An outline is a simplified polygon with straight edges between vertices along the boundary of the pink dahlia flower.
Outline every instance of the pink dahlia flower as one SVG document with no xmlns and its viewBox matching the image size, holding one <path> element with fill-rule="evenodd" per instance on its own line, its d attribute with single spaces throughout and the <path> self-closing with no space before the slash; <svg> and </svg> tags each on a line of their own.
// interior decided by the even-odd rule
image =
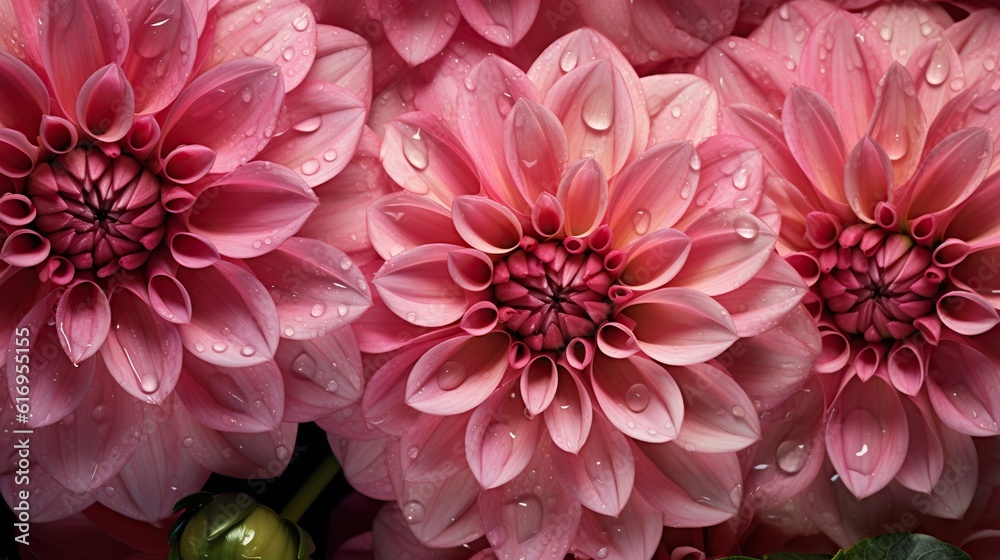
<svg viewBox="0 0 1000 560">
<path fill-rule="evenodd" d="M 924 495 L 929 505 L 920 512 L 950 519 L 963 515 L 976 489 L 976 470 L 941 485 L 951 464 L 977 465 L 974 438 L 1000 434 L 1000 376 L 997 243 L 1000 158 L 996 157 L 1000 127 L 1000 75 L 995 71 L 1000 50 L 1000 11 L 978 10 L 956 23 L 938 6 L 881 5 L 862 17 L 819 2 L 802 1 L 782 5 L 748 40 L 730 39 L 711 48 L 695 69 L 716 85 L 724 102 L 722 129 L 760 145 L 768 164 L 764 191 L 775 200 L 783 216 L 778 249 L 812 287 L 805 301 L 822 333 L 823 351 L 815 366 L 825 389 L 826 412 L 810 421 L 825 435 L 826 452 L 838 478 L 855 497 L 864 498 L 890 486 Z M 772 464 L 773 458 L 757 455 L 763 465 Z"/>
<path fill-rule="evenodd" d="M 380 258 L 362 267 L 373 272 L 375 306 L 352 326 L 373 370 L 360 407 L 324 420 L 334 446 L 352 483 L 370 495 L 395 501 L 408 529 L 427 547 L 455 547 L 484 537 L 498 555 L 559 557 L 569 551 L 599 557 L 649 558 L 664 526 L 705 526 L 736 515 L 742 498 L 742 472 L 736 453 L 760 439 L 759 412 L 775 407 L 801 387 L 819 345 L 818 333 L 798 303 L 806 288 L 792 267 L 774 254 L 776 208 L 761 192 L 762 155 L 746 142 L 729 137 L 702 138 L 716 123 L 709 84 L 690 75 L 640 78 L 607 38 L 583 29 L 551 45 L 526 74 L 500 58 L 488 55 L 454 85 L 455 119 L 445 121 L 431 112 L 412 112 L 388 121 L 380 155 L 385 170 L 404 190 L 381 197 L 368 208 L 368 238 Z M 712 113 L 698 112 L 702 101 Z"/>
<path fill-rule="evenodd" d="M 5 441 L 15 438 L 10 429 L 31 428 L 32 521 L 43 521 L 76 512 L 97 500 L 124 514 L 153 521 L 168 514 L 174 500 L 201 486 L 211 470 L 235 476 L 274 477 L 290 459 L 297 421 L 320 416 L 360 395 L 360 386 L 322 377 L 312 366 L 356 350 L 350 331 L 337 331 L 370 306 L 367 284 L 349 257 L 326 243 L 295 235 L 319 203 L 314 189 L 329 181 L 347 165 L 362 136 L 370 88 L 370 64 L 355 67 L 360 39 L 345 31 L 316 24 L 309 7 L 294 1 L 231 2 L 137 1 L 88 0 L 79 2 L 0 1 L 0 83 L 0 286 L 0 336 L 5 342 L 3 385 L 11 398 L 3 406 Z M 2 490 L 9 503 L 16 504 L 18 455 L 6 444 Z"/>
</svg>

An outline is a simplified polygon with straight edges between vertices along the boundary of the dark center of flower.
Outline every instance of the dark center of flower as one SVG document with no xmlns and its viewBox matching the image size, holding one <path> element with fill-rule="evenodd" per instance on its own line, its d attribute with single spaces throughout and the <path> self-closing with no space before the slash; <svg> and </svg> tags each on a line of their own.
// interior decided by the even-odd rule
<svg viewBox="0 0 1000 560">
<path fill-rule="evenodd" d="M 609 292 L 616 284 L 618 274 L 607 266 L 607 256 L 588 248 L 585 242 L 574 238 L 561 241 L 550 241 L 515 250 L 494 266 L 494 297 L 498 306 L 500 320 L 510 333 L 521 339 L 532 350 L 562 350 L 572 339 L 592 337 L 599 326 L 607 320 L 613 311 Z"/>
<path fill-rule="evenodd" d="M 910 236 L 873 226 L 851 226 L 840 235 L 839 242 L 819 251 L 819 259 L 822 275 L 818 283 L 820 293 L 841 332 L 862 335 L 867 342 L 904 339 L 915 332 L 914 321 L 934 312 L 935 302 L 945 275 L 939 267 L 933 264 L 931 250 L 916 244 Z"/>
<path fill-rule="evenodd" d="M 94 146 L 76 148 L 45 163 L 40 163 L 28 178 L 24 192 L 38 212 L 32 226 L 51 243 L 51 254 L 64 257 L 78 270 L 94 269 L 98 277 L 107 277 L 122 268 L 132 270 L 145 263 L 151 250 L 159 244 L 164 234 L 164 210 L 160 203 L 160 179 L 127 153 L 112 158 Z"/>
</svg>

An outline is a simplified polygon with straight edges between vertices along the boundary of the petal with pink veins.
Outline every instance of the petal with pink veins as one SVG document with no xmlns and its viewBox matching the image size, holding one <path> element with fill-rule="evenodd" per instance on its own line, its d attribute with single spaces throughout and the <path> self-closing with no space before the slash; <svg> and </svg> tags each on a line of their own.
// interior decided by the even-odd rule
<svg viewBox="0 0 1000 560">
<path fill-rule="evenodd" d="M 503 205 L 485 197 L 464 195 L 455 198 L 452 207 L 452 213 L 456 230 L 469 246 L 489 254 L 503 254 L 517 247 L 523 234 L 521 225 L 514 213 Z"/>
<path fill-rule="evenodd" d="M 604 221 L 609 199 L 609 187 L 604 171 L 593 158 L 586 158 L 571 165 L 564 175 L 558 187 L 557 198 L 564 211 L 566 233 L 571 236 L 583 237 L 588 235 Z"/>
<path fill-rule="evenodd" d="M 211 173 L 225 173 L 234 170 L 259 153 L 268 141 L 267 130 L 273 132 L 285 91 L 277 66 L 253 57 L 230 61 L 209 70 L 191 81 L 178 96 L 164 119 L 159 153 L 161 160 L 178 147 L 195 144 L 205 146 L 218 154 L 211 169 Z M 244 134 L 247 129 L 261 132 L 248 135 Z"/>
<path fill-rule="evenodd" d="M 497 488 L 509 482 L 522 472 L 531 459 L 542 433 L 540 419 L 526 419 L 524 413 L 525 403 L 511 386 L 509 390 L 497 390 L 490 397 L 474 410 L 468 421 L 468 428 L 465 434 L 465 457 L 472 472 L 483 489 Z"/>
<path fill-rule="evenodd" d="M 961 92 L 965 82 L 962 60 L 952 44 L 944 37 L 932 37 L 924 40 L 913 52 L 906 63 L 907 70 L 913 78 L 919 103 L 927 120 L 932 122 L 947 103 Z"/>
<path fill-rule="evenodd" d="M 234 478 L 271 479 L 278 477 L 284 470 L 297 451 L 295 447 L 297 423 L 282 423 L 275 429 L 259 433 L 248 433 L 214 430 L 205 427 L 182 407 L 178 407 L 187 418 L 184 424 L 191 439 L 182 439 L 182 444 L 188 453 L 199 463 L 214 473 Z"/>
<path fill-rule="evenodd" d="M 340 464 L 345 477 L 352 487 L 360 493 L 373 499 L 389 501 L 394 500 L 394 494 L 386 470 L 384 458 L 388 438 L 365 440 L 338 439 L 328 432 L 328 442 L 335 457 Z"/>
<path fill-rule="evenodd" d="M 528 415 L 534 417 L 546 410 L 552 402 L 558 386 L 559 376 L 555 362 L 549 356 L 541 355 L 531 359 L 520 375 L 520 391 L 525 404 L 525 409 Z"/>
<path fill-rule="evenodd" d="M 202 360 L 200 356 L 187 353 L 185 357 L 182 375 L 176 387 L 176 392 L 193 417 L 212 430 L 243 433 L 260 433 L 275 429 L 281 424 L 284 404 L 284 388 L 281 378 L 281 373 L 273 360 L 254 365 L 237 368 L 220 367 Z"/>
<path fill-rule="evenodd" d="M 735 323 L 737 332 L 742 337 L 757 336 L 780 324 L 791 310 L 800 303 L 808 290 L 797 271 L 776 253 L 772 253 L 765 264 L 757 274 L 738 288 L 728 293 L 715 296 L 715 300 L 726 308 Z"/>
<path fill-rule="evenodd" d="M 854 376 L 845 385 L 832 403 L 826 426 L 827 439 L 826 446 L 830 460 L 846 487 L 859 499 L 868 497 L 885 487 L 895 476 L 901 467 L 907 453 L 909 434 L 907 419 L 898 394 L 880 377 L 873 377 L 865 382 Z"/>
<path fill-rule="evenodd" d="M 815 91 L 796 86 L 790 90 L 784 105 L 782 122 L 789 149 L 824 203 L 828 200 L 840 204 L 847 204 L 844 192 L 844 171 L 847 158 L 845 138 L 841 131 L 838 116 L 828 101 Z"/>
<path fill-rule="evenodd" d="M 781 112 L 781 104 L 785 94 L 795 81 L 794 61 L 770 49 L 752 41 L 738 37 L 731 37 L 726 41 L 720 42 L 708 48 L 700 57 L 692 72 L 702 76 L 713 86 L 723 106 L 739 103 L 745 103 L 759 107 L 770 113 L 777 114 Z"/>
<path fill-rule="evenodd" d="M 755 42 L 764 45 L 777 52 L 788 54 L 797 64 L 800 60 L 804 44 L 804 40 L 808 35 L 809 31 L 825 16 L 836 8 L 834 5 L 823 2 L 787 2 L 779 11 L 772 11 L 764 21 L 750 33 L 749 38 Z"/>
<path fill-rule="evenodd" d="M 866 134 L 885 150 L 885 154 L 892 163 L 894 184 L 900 184 L 910 177 L 919 164 L 925 138 L 927 126 L 923 111 L 915 91 L 914 80 L 900 64 L 894 63 L 884 75 L 878 85 L 874 110 Z"/>
<path fill-rule="evenodd" d="M 924 146 L 924 159 L 928 158 L 932 150 L 952 134 L 966 129 L 979 127 L 987 131 L 992 140 L 992 162 L 988 167 L 987 176 L 994 176 L 1000 168 L 1000 73 L 993 73 L 978 82 L 973 82 L 945 105 L 931 124 L 928 130 L 927 139 Z"/>
<path fill-rule="evenodd" d="M 398 457 L 391 457 L 393 462 L 398 462 L 401 480 L 413 482 L 440 482 L 470 468 L 479 481 L 478 469 L 490 469 L 503 466 L 486 463 L 487 457 L 481 465 L 476 461 L 466 460 L 467 456 L 477 455 L 481 449 L 473 449 L 474 445 L 466 444 L 470 429 L 477 428 L 479 437 L 483 436 L 481 426 L 470 424 L 472 412 L 458 415 L 442 416 L 421 414 L 415 415 L 413 421 L 408 423 L 397 441 L 390 441 L 394 451 L 398 448 Z M 511 439 L 506 432 L 507 440 Z"/>
<path fill-rule="evenodd" d="M 482 490 L 469 470 L 465 469 L 442 481 L 424 482 L 405 481 L 389 468 L 390 479 L 399 485 L 395 488 L 396 502 L 402 515 L 403 530 L 424 545 L 437 548 L 457 547 L 480 538 L 483 531 L 477 499 Z M 403 549 L 408 553 L 415 548 L 412 544 Z M 387 457 L 386 464 L 392 463 Z"/>
<path fill-rule="evenodd" d="M 440 337 L 429 340 L 421 340 L 405 347 L 391 357 L 381 359 L 365 366 L 369 369 L 375 369 L 374 373 L 366 383 L 362 398 L 360 410 L 366 420 L 379 427 L 379 432 L 393 436 L 400 436 L 413 421 L 413 417 L 422 415 L 405 405 L 406 383 L 414 365 L 425 353 L 440 342 Z M 352 409 L 346 418 L 339 418 L 335 415 L 327 418 L 346 424 L 355 415 Z M 342 433 L 335 425 L 327 432 Z"/>
<path fill-rule="evenodd" d="M 68 490 L 46 473 L 40 465 L 34 463 L 28 479 L 17 482 L 19 476 L 13 471 L 0 477 L 0 488 L 7 503 L 19 504 L 21 492 L 29 492 L 31 510 L 30 519 L 37 523 L 45 523 L 62 520 L 91 506 L 96 501 L 92 493 L 79 494 Z"/>
<path fill-rule="evenodd" d="M 663 528 L 660 513 L 641 497 L 633 494 L 619 514 L 614 516 L 583 512 L 578 531 L 574 539 L 574 548 L 592 558 L 602 558 L 608 560 L 628 560 L 653 557 L 662 536 Z"/>
<path fill-rule="evenodd" d="M 947 226 L 943 236 L 946 240 L 951 239 L 961 240 L 976 248 L 995 245 L 1000 239 L 1000 222 L 992 218 L 1000 213 L 1000 174 L 993 174 L 983 181 L 980 185 L 957 210 Z"/>
<path fill-rule="evenodd" d="M 368 232 L 373 247 L 383 259 L 388 260 L 405 251 L 433 243 L 463 245 L 464 242 L 456 230 L 450 211 L 428 198 L 404 192 L 390 194 L 376 200 L 367 207 Z"/>
<path fill-rule="evenodd" d="M 455 322 L 463 316 L 467 307 L 465 293 L 451 278 L 448 272 L 448 256 L 451 251 L 461 249 L 460 245 L 430 244 L 416 247 L 392 257 L 375 275 L 372 282 L 385 305 L 397 315 L 412 324 L 425 327 L 440 327 Z"/>
<path fill-rule="evenodd" d="M 307 75 L 307 79 L 321 80 L 335 84 L 353 93 L 366 102 L 366 107 L 370 107 L 372 99 L 372 83 L 373 75 L 372 48 L 364 38 L 347 30 L 327 25 L 317 25 L 316 43 L 317 47 L 316 58 Z"/>
<path fill-rule="evenodd" d="M 1000 417 L 1000 375 L 992 359 L 966 344 L 943 339 L 931 356 L 928 372 L 927 383 L 931 403 L 937 415 L 946 425 L 963 434 L 988 437 L 1000 433 L 997 422 Z"/>
<path fill-rule="evenodd" d="M 469 157 L 461 143 L 438 117 L 429 113 L 416 112 L 402 115 L 387 124 L 380 152 L 380 158 L 387 173 L 405 190 L 417 195 L 425 196 L 450 209 L 456 196 L 480 194 L 480 182 Z"/>
<path fill-rule="evenodd" d="M 894 164 L 882 146 L 866 134 L 851 152 L 847 160 L 844 175 L 844 192 L 854 213 L 865 222 L 875 224 L 875 210 L 878 203 L 889 201 L 894 185 Z"/>
<path fill-rule="evenodd" d="M 943 453 L 949 458 L 947 476 L 942 476 L 934 486 L 928 499 L 930 507 L 928 514 L 942 519 L 961 520 L 969 509 L 977 493 L 980 469 L 974 440 L 969 436 L 941 426 L 940 431 Z"/>
<path fill-rule="evenodd" d="M 441 415 L 456 414 L 473 409 L 485 400 L 497 387 L 507 367 L 507 354 L 510 338 L 506 333 L 497 332 L 478 337 L 458 336 L 441 343 L 431 349 L 415 363 L 407 381 L 406 392 L 406 404 L 425 413 Z"/>
<path fill-rule="evenodd" d="M 977 294 L 957 290 L 943 294 L 939 297 L 936 307 L 938 316 L 944 325 L 957 333 L 968 336 L 982 334 L 990 330 L 1000 322 L 1000 316 L 994 306 Z"/>
<path fill-rule="evenodd" d="M 82 281 L 73 285 L 60 296 L 55 312 L 56 327 L 62 349 L 74 364 L 78 364 L 96 354 L 103 344 L 109 332 L 111 321 L 111 311 L 107 297 L 102 289 L 91 281 Z"/>
<path fill-rule="evenodd" d="M 557 366 L 558 380 L 552 402 L 543 415 L 551 439 L 558 448 L 570 453 L 578 453 L 588 438 L 593 420 L 593 406 L 589 397 L 589 393 L 581 378 L 577 374 L 562 366 Z"/>
<path fill-rule="evenodd" d="M 700 167 L 696 190 L 693 194 L 693 204 L 688 204 L 683 216 L 674 227 L 683 230 L 706 213 L 718 208 L 729 208 L 733 207 L 747 211 L 755 210 L 760 203 L 763 187 L 763 178 L 765 174 L 764 159 L 760 150 L 752 143 L 739 137 L 727 135 L 716 135 L 706 139 L 697 146 L 697 163 Z M 760 212 L 754 212 L 760 217 Z"/>
<path fill-rule="evenodd" d="M 353 332 L 349 329 L 340 329 L 326 335 L 309 340 L 282 340 L 275 354 L 275 361 L 282 374 L 285 389 L 284 422 L 309 422 L 328 415 L 360 400 L 364 383 L 361 360 Z"/>
<path fill-rule="evenodd" d="M 119 472 L 129 460 L 139 444 L 142 413 L 140 401 L 128 397 L 108 374 L 100 360 L 94 360 L 97 364 L 97 372 L 94 376 L 94 381 L 77 410 L 56 423 L 36 431 L 31 443 L 31 453 L 50 476 L 69 490 L 78 493 L 87 492 L 98 488 Z"/>
<path fill-rule="evenodd" d="M 703 527 L 720 523 L 729 519 L 738 512 L 742 496 L 742 479 L 740 465 L 735 453 L 706 454 L 686 451 L 678 444 L 671 442 L 662 444 L 636 443 L 633 448 L 636 466 L 635 491 L 663 514 L 663 523 L 669 527 Z"/>
<path fill-rule="evenodd" d="M 672 74 L 648 76 L 641 78 L 642 85 L 650 118 L 650 133 L 649 144 L 653 145 L 672 140 L 689 140 L 696 144 L 717 133 L 718 127 L 720 101 L 718 95 L 708 82 L 698 76 L 687 74 Z"/>
<path fill-rule="evenodd" d="M 277 249 L 263 256 L 244 261 L 259 281 L 267 287 L 277 309 L 280 334 L 285 338 L 302 339 L 313 338 L 343 327 L 352 322 L 372 305 L 370 292 L 362 273 L 350 258 L 338 249 L 316 240 L 296 237 L 288 240 Z"/>
<path fill-rule="evenodd" d="M 248 57 L 265 60 L 278 66 L 285 85 L 285 91 L 290 91 L 300 84 L 309 70 L 316 56 L 316 43 L 315 18 L 309 7 L 295 0 L 271 0 L 226 1 L 212 8 L 212 12 L 215 17 L 215 35 L 204 68 L 213 68 L 228 61 L 243 59 Z"/>
<path fill-rule="evenodd" d="M 647 233 L 673 226 L 684 213 L 690 203 L 698 181 L 700 163 L 691 142 L 674 141 L 657 145 L 644 152 L 613 180 L 607 223 L 612 229 L 616 247 L 625 247 Z"/>
<path fill-rule="evenodd" d="M 918 394 L 923 385 L 927 372 L 927 358 L 928 350 L 924 345 L 916 343 L 911 337 L 896 345 L 889 354 L 887 364 L 887 372 L 889 380 L 894 387 L 903 394 L 914 396 Z"/>
<path fill-rule="evenodd" d="M 924 395 L 913 399 L 901 399 L 906 414 L 909 431 L 909 442 L 906 458 L 895 478 L 902 486 L 915 492 L 929 493 L 939 481 L 944 468 L 944 454 L 938 426 L 934 413 Z"/>
<path fill-rule="evenodd" d="M 661 229 L 638 239 L 629 249 L 627 260 L 620 278 L 621 283 L 636 291 L 654 290 L 669 282 L 683 267 L 690 252 L 692 243 L 690 238 L 683 233 L 673 229 Z"/>
<path fill-rule="evenodd" d="M 974 289 L 978 296 L 984 298 L 995 308 L 1000 307 L 1000 275 L 995 274 L 1000 268 L 1000 247 L 992 247 L 970 253 L 950 271 L 951 280 L 968 289 Z"/>
<path fill-rule="evenodd" d="M 634 356 L 623 359 L 612 359 L 599 354 L 595 356 L 591 379 L 596 399 L 607 418 L 619 431 L 636 440 L 658 443 L 670 441 L 676 437 L 681 427 L 685 414 L 685 409 L 680 389 L 668 371 L 654 361 L 642 356 Z"/>
<path fill-rule="evenodd" d="M 543 193 L 556 194 L 568 162 L 568 147 L 566 135 L 560 122 L 549 109 L 537 102 L 522 98 L 515 103 L 505 122 L 503 138 L 503 146 L 508 168 L 519 191 L 527 202 L 532 203 Z"/>
<path fill-rule="evenodd" d="M 134 397 L 152 404 L 161 404 L 173 390 L 179 377 L 183 358 L 181 340 L 177 328 L 154 312 L 140 296 L 127 289 L 122 289 L 115 292 L 109 300 L 113 327 L 109 330 L 107 339 L 101 350 L 101 356 L 109 372 L 123 389 Z"/>
<path fill-rule="evenodd" d="M 131 46 L 122 66 L 129 83 L 142 85 L 135 93 L 135 113 L 140 114 L 153 114 L 167 107 L 177 96 L 183 88 L 194 67 L 197 58 L 188 53 L 197 52 L 199 34 L 191 5 L 184 0 L 143 0 L 135 3 L 129 13 L 145 17 L 130 17 L 129 33 Z"/>
<path fill-rule="evenodd" d="M 262 162 L 252 162 L 223 177 L 199 194 L 192 208 L 182 217 L 188 230 L 211 241 L 223 256 L 238 258 L 258 257 L 271 251 L 296 233 L 318 204 L 318 198 L 298 176 L 284 167 Z"/>
<path fill-rule="evenodd" d="M 270 361 L 277 346 L 279 336 L 276 306 L 260 281 L 244 268 L 221 260 L 213 266 L 201 269 L 179 269 L 177 279 L 186 287 L 191 299 L 192 315 L 189 323 L 179 325 L 182 342 L 185 348 L 199 359 L 224 367 L 238 367 L 255 365 Z"/>
<path fill-rule="evenodd" d="M 736 381 L 726 372 L 708 364 L 695 364 L 690 366 L 674 367 L 670 371 L 684 398 L 684 422 L 675 441 L 687 450 L 708 453 L 739 451 L 748 447 L 761 438 L 761 426 L 753 403 Z"/>
<path fill-rule="evenodd" d="M 527 33 L 539 12 L 540 0 L 457 0 L 458 7 L 467 23 L 484 38 L 491 42 L 503 47 L 515 47 Z"/>
<path fill-rule="evenodd" d="M 938 4 L 913 3 L 915 4 L 877 4 L 864 17 L 878 30 L 879 34 L 887 44 L 889 53 L 897 60 L 905 65 L 911 55 L 922 45 L 941 36 L 944 29 L 954 24 L 954 19 Z"/>
<path fill-rule="evenodd" d="M 308 80 L 286 95 L 284 111 L 279 119 L 279 128 L 290 127 L 271 139 L 255 159 L 276 163 L 292 169 L 311 187 L 319 186 L 335 176 L 349 163 L 361 139 L 366 115 L 366 103 L 353 94 L 336 85 L 316 80 Z"/>
<path fill-rule="evenodd" d="M 986 130 L 979 128 L 966 128 L 953 133 L 942 140 L 929 151 L 910 181 L 902 187 L 898 206 L 905 210 L 901 213 L 909 220 L 928 214 L 939 214 L 955 208 L 969 197 L 980 185 L 990 168 L 993 151 L 993 140 Z"/>
<path fill-rule="evenodd" d="M 34 138 L 38 133 L 42 117 L 49 112 L 49 95 L 41 79 L 24 63 L 5 52 L 0 51 L 0 81 L 6 85 L 0 93 L 0 128 L 10 128 L 28 137 Z"/>
<path fill-rule="evenodd" d="M 417 0 L 399 3 L 393 3 L 386 0 L 369 1 L 368 4 L 377 6 L 377 13 L 389 42 L 410 66 L 416 66 L 431 59 L 443 50 L 454 33 L 460 20 L 459 7 L 454 0 L 439 2 Z"/>
<path fill-rule="evenodd" d="M 692 239 L 691 249 L 684 266 L 671 282 L 671 286 L 680 286 L 694 289 L 709 295 L 725 294 L 739 288 L 752 279 L 767 263 L 776 244 L 777 238 L 770 228 L 754 215 L 737 209 L 723 209 L 707 213 L 686 228 L 685 234 Z"/>
<path fill-rule="evenodd" d="M 995 64 L 1000 53 L 997 48 L 1000 37 L 996 29 L 997 15 L 993 10 L 973 10 L 968 17 L 948 27 L 943 33 L 955 47 L 958 52 L 963 65 L 966 80 L 969 84 L 981 81 L 989 81 L 990 76 L 996 68 Z"/>
<path fill-rule="evenodd" d="M 564 475 L 559 478 L 559 483 L 585 507 L 604 516 L 619 516 L 630 501 L 634 479 L 634 459 L 626 437 L 599 414 L 584 445 L 575 453 L 553 451 L 557 469 Z"/>
</svg>

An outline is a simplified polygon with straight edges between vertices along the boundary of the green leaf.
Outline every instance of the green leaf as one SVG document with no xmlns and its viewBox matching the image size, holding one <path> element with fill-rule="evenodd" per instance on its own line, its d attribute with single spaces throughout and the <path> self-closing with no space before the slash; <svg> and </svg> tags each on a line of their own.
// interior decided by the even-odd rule
<svg viewBox="0 0 1000 560">
<path fill-rule="evenodd" d="M 832 560 L 971 560 L 970 556 L 955 546 L 940 541 L 927 535 L 904 533 L 892 533 L 862 540 L 848 549 L 837 554 Z"/>
<path fill-rule="evenodd" d="M 782 552 L 763 556 L 763 560 L 831 560 L 832 556 L 824 554 L 809 554 Z M 758 560 L 753 558 L 744 556 L 729 556 L 720 560 Z"/>
</svg>

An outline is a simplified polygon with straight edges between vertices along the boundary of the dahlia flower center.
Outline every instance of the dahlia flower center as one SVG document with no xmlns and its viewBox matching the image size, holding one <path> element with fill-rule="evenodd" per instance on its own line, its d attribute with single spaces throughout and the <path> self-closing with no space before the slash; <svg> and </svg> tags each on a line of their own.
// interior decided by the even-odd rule
<svg viewBox="0 0 1000 560">
<path fill-rule="evenodd" d="M 26 182 L 25 192 L 37 211 L 32 227 L 51 243 L 51 255 L 64 257 L 78 270 L 94 269 L 99 277 L 109 276 L 122 268 L 134 269 L 142 265 L 163 237 L 165 212 L 160 203 L 160 184 L 157 176 L 128 154 L 110 157 L 95 146 L 76 148 L 37 166 Z"/>
<path fill-rule="evenodd" d="M 577 239 L 568 239 L 561 242 L 551 241 L 516 250 L 494 266 L 494 294 L 500 319 L 510 333 L 523 341 L 531 350 L 562 350 L 573 338 L 591 338 L 612 313 L 612 303 L 609 293 L 616 284 L 618 273 L 608 266 L 607 256 L 587 248 L 585 243 Z"/>
<path fill-rule="evenodd" d="M 915 332 L 914 321 L 932 313 L 944 276 L 943 271 L 931 261 L 932 252 L 926 247 L 916 244 L 910 236 L 886 230 L 878 226 L 865 226 L 862 230 L 850 227 L 840 235 L 839 242 L 821 250 L 819 258 L 823 273 L 818 284 L 820 292 L 838 327 L 844 332 L 863 336 L 867 342 L 904 339 Z"/>
</svg>

